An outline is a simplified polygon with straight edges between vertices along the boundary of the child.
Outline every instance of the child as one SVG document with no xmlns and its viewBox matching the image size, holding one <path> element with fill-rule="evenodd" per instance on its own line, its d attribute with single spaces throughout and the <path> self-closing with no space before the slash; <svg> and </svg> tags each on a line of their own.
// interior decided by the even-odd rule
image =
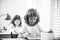
<svg viewBox="0 0 60 40">
<path fill-rule="evenodd" d="M 22 34 L 26 37 L 33 38 L 40 38 L 41 34 L 40 35 L 41 31 L 40 26 L 38 24 L 39 20 L 39 16 L 36 9 L 30 8 L 32 9 L 29 9 L 27 14 L 24 19 L 25 19 L 25 23 L 26 21 L 24 32 L 25 30 L 25 34 Z"/>
<path fill-rule="evenodd" d="M 18 35 L 22 33 L 23 28 L 21 24 L 22 24 L 22 23 L 21 19 L 19 15 L 15 15 L 15 16 L 12 21 L 10 25 L 7 29 L 7 31 L 11 33 L 12 31 L 12 34 L 18 34 Z M 22 36 L 21 34 L 20 36 Z"/>
</svg>

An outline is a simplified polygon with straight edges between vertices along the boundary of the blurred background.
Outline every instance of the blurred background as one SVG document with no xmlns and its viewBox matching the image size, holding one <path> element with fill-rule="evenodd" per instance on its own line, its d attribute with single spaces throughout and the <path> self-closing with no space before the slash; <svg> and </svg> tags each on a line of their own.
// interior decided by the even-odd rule
<svg viewBox="0 0 60 40">
<path fill-rule="evenodd" d="M 50 9 L 51 13 L 51 29 L 53 30 L 54 34 L 54 38 L 60 39 L 60 0 L 51 0 L 51 11 Z"/>
<path fill-rule="evenodd" d="M 41 28 L 45 31 L 49 31 L 50 27 L 50 0 L 0 0 L 0 15 L 7 14 L 9 14 L 10 15 L 12 19 L 7 21 L 3 19 L 7 18 L 6 17 L 6 15 L 0 17 L 0 27 L 2 27 L 8 25 L 13 18 L 16 14 L 21 16 L 22 21 L 22 25 L 24 25 L 25 21 L 24 23 L 24 17 L 26 14 L 28 10 L 28 9 L 32 8 L 37 9 L 38 12 L 40 16 L 40 20 L 39 24 Z"/>
</svg>

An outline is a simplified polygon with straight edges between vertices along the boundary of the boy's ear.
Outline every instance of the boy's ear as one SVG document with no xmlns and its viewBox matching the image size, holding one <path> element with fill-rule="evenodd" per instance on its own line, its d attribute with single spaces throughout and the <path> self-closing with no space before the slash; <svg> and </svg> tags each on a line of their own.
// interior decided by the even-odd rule
<svg viewBox="0 0 60 40">
<path fill-rule="evenodd" d="M 26 16 L 24 16 L 25 24 L 26 22 Z"/>
</svg>

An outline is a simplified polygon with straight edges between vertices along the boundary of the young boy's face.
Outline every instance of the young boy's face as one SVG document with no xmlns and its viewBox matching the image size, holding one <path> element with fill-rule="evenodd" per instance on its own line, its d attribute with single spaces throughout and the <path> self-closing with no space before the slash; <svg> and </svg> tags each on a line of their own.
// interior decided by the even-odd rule
<svg viewBox="0 0 60 40">
<path fill-rule="evenodd" d="M 30 17 L 29 19 L 29 23 L 32 25 L 36 22 L 37 18 L 38 17 Z"/>
<path fill-rule="evenodd" d="M 18 26 L 19 26 L 19 25 L 21 21 L 17 19 L 17 20 L 14 21 L 15 25 Z"/>
</svg>

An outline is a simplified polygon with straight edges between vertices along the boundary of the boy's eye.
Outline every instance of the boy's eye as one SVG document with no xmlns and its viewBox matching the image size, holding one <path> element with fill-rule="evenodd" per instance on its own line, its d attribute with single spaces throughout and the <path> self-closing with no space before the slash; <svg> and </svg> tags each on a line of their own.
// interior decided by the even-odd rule
<svg viewBox="0 0 60 40">
<path fill-rule="evenodd" d="M 37 18 L 30 18 L 30 20 L 35 20 Z"/>
</svg>

